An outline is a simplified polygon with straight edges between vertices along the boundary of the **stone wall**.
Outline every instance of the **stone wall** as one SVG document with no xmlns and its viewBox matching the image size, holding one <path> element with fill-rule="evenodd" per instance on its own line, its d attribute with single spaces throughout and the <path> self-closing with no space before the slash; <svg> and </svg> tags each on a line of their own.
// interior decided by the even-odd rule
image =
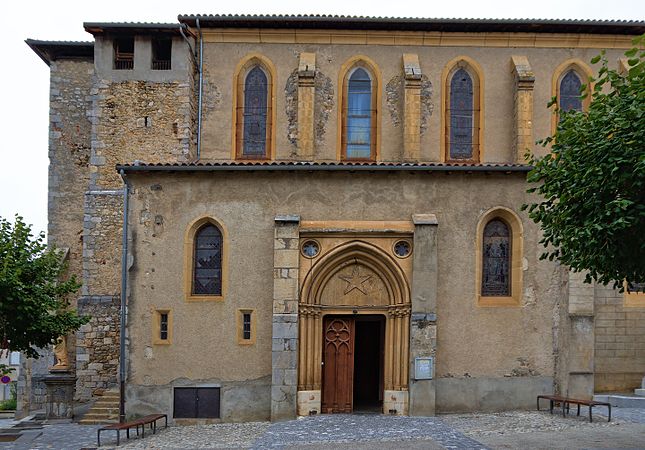
<svg viewBox="0 0 645 450">
<path fill-rule="evenodd" d="M 606 392 L 631 391 L 639 386 L 645 373 L 645 308 L 631 307 L 624 306 L 624 295 L 609 287 L 595 286 L 595 392 Z"/>
<path fill-rule="evenodd" d="M 121 187 L 122 182 L 114 166 L 123 163 L 132 163 L 137 160 L 148 162 L 185 162 L 192 159 L 193 121 L 194 111 L 192 82 L 188 81 L 165 82 L 161 83 L 137 81 L 110 82 L 106 80 L 98 80 L 93 91 L 94 105 L 92 113 L 93 135 L 91 164 L 96 166 L 91 178 L 91 189 L 107 189 Z"/>
<path fill-rule="evenodd" d="M 76 373 L 77 377 L 76 392 L 76 399 L 81 401 L 90 399 L 93 395 L 113 386 L 118 382 L 119 348 L 120 332 L 119 334 L 120 300 L 119 296 L 86 296 L 78 300 L 78 311 L 79 315 L 92 317 L 90 322 L 82 326 L 76 335 Z"/>
<path fill-rule="evenodd" d="M 83 227 L 83 279 L 82 296 L 106 295 L 115 296 L 120 294 L 120 278 L 123 201 L 121 189 L 110 191 L 88 191 L 85 196 L 85 213 Z"/>
</svg>

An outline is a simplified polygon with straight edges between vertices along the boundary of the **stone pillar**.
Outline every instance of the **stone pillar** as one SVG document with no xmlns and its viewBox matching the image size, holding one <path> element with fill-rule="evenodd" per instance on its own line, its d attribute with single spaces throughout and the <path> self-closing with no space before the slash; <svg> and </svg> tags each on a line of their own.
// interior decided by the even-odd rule
<svg viewBox="0 0 645 450">
<path fill-rule="evenodd" d="M 271 420 L 276 421 L 296 418 L 297 390 L 298 324 L 298 288 L 299 266 L 299 227 L 300 217 L 293 215 L 278 215 L 275 219 L 274 250 L 274 284 L 272 330 L 272 377 L 271 400 Z"/>
<path fill-rule="evenodd" d="M 569 271 L 569 291 L 568 314 L 569 318 L 568 355 L 567 361 L 568 377 L 565 395 L 576 398 L 591 399 L 594 392 L 594 356 L 595 345 L 594 322 L 594 285 L 584 283 L 585 273 L 581 272 L 576 273 Z"/>
<path fill-rule="evenodd" d="M 304 159 L 312 159 L 314 156 L 314 112 L 315 90 L 314 80 L 316 67 L 315 53 L 303 53 L 300 54 L 298 73 L 298 156 Z"/>
<path fill-rule="evenodd" d="M 415 357 L 433 357 L 433 362 L 436 355 L 436 331 L 437 319 L 436 315 L 438 270 L 437 247 L 437 233 L 438 223 L 435 214 L 418 214 L 413 216 L 414 229 L 412 286 L 411 291 L 412 309 L 410 327 L 409 414 L 413 416 L 426 416 L 435 414 L 435 382 L 433 373 L 433 379 L 424 379 L 416 380 L 415 375 Z"/>
<path fill-rule="evenodd" d="M 421 103 L 421 81 L 422 75 L 418 57 L 416 54 L 403 54 L 403 62 L 405 79 L 404 86 L 404 124 L 403 128 L 404 144 L 404 160 L 409 161 L 417 161 L 420 159 Z"/>
<path fill-rule="evenodd" d="M 532 152 L 534 144 L 532 128 L 533 110 L 533 93 L 535 78 L 533 71 L 526 56 L 511 56 L 511 63 L 515 81 L 514 100 L 514 140 L 513 144 L 514 148 L 515 159 L 517 163 L 525 163 L 525 153 L 528 151 Z"/>
</svg>

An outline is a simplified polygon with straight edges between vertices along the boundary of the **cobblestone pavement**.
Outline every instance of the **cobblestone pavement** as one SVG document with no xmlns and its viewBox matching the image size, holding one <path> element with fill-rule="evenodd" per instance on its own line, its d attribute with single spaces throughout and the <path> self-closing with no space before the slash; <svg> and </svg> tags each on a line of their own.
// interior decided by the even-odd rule
<svg viewBox="0 0 645 450">
<path fill-rule="evenodd" d="M 574 414 L 566 417 L 546 412 L 513 411 L 500 413 L 446 415 L 424 418 L 375 415 L 324 415 L 271 424 L 267 422 L 233 423 L 193 426 L 169 427 L 143 439 L 131 439 L 118 448 L 133 450 L 150 449 L 173 449 L 234 448 L 263 449 L 268 448 L 317 450 L 329 448 L 354 450 L 369 449 L 433 449 L 536 448 L 552 449 L 557 448 L 645 448 L 645 410 L 614 408 L 612 412 L 612 422 L 608 423 L 598 408 L 598 414 L 594 411 L 594 422 L 589 424 L 585 408 L 579 418 Z M 96 447 L 96 426 L 84 426 L 76 424 L 54 424 L 26 432 L 22 443 L 0 443 L 0 450 L 54 449 L 75 450 Z M 102 434 L 103 448 L 113 448 L 115 444 L 114 432 Z"/>
</svg>

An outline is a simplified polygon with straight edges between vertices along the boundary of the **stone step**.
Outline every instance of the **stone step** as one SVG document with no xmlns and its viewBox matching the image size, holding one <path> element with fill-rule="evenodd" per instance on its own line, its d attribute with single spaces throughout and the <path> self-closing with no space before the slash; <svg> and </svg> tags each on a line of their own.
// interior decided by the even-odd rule
<svg viewBox="0 0 645 450">
<path fill-rule="evenodd" d="M 118 417 L 115 419 L 104 419 L 100 420 L 88 419 L 82 419 L 78 422 L 83 425 L 98 425 L 105 424 L 118 423 Z"/>
<path fill-rule="evenodd" d="M 645 409 L 645 397 L 624 395 L 610 394 L 598 394 L 593 396 L 593 400 L 598 401 L 607 402 L 616 407 L 635 408 L 640 408 Z"/>
<path fill-rule="evenodd" d="M 116 413 L 105 413 L 93 412 L 89 412 L 82 418 L 85 419 L 99 420 L 104 419 L 111 419 L 118 418 L 118 412 Z"/>
</svg>

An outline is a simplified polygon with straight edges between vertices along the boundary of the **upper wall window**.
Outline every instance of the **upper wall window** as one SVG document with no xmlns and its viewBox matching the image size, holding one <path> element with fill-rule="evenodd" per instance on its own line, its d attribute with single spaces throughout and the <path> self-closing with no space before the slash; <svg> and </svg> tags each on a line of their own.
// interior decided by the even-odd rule
<svg viewBox="0 0 645 450">
<path fill-rule="evenodd" d="M 372 86 L 372 80 L 368 72 L 365 68 L 359 67 L 352 72 L 349 78 L 347 89 L 347 99 L 345 131 L 346 144 L 345 149 L 345 159 L 360 159 L 367 160 L 372 159 L 373 151 L 373 119 L 376 113 L 373 103 Z"/>
<path fill-rule="evenodd" d="M 114 70 L 132 70 L 134 67 L 134 37 L 122 37 L 114 39 Z"/>
<path fill-rule="evenodd" d="M 274 116 L 275 103 L 273 85 L 275 71 L 272 64 L 267 59 L 260 55 L 249 55 L 238 67 L 235 78 L 234 107 L 234 157 L 242 159 L 271 159 L 274 129 Z"/>
<path fill-rule="evenodd" d="M 562 78 L 560 82 L 559 91 L 560 91 L 559 104 L 561 110 L 566 112 L 571 110 L 580 111 L 583 109 L 580 89 L 581 89 L 582 83 L 580 76 L 571 68 Z"/>
<path fill-rule="evenodd" d="M 266 157 L 267 131 L 267 122 L 269 105 L 268 102 L 268 80 L 266 75 L 260 66 L 255 66 L 247 74 L 244 85 L 243 137 L 242 150 L 242 157 L 262 158 Z"/>
<path fill-rule="evenodd" d="M 171 70 L 172 39 L 167 38 L 162 38 L 158 39 L 152 39 L 152 70 Z"/>
<path fill-rule="evenodd" d="M 445 160 L 452 161 L 479 161 L 479 80 L 475 72 L 465 62 L 460 61 L 450 73 L 446 81 L 446 114 L 446 127 L 445 134 L 447 155 Z"/>
<path fill-rule="evenodd" d="M 222 233 L 213 223 L 206 223 L 197 230 L 194 240 L 193 267 L 192 272 L 193 276 L 192 289 L 192 295 L 211 295 L 218 296 L 222 295 Z"/>
<path fill-rule="evenodd" d="M 483 269 L 482 277 L 481 296 L 510 296 L 511 238 L 511 233 L 508 225 L 498 218 L 495 218 L 487 223 L 484 230 L 482 255 L 483 255 L 482 267 Z"/>
</svg>

